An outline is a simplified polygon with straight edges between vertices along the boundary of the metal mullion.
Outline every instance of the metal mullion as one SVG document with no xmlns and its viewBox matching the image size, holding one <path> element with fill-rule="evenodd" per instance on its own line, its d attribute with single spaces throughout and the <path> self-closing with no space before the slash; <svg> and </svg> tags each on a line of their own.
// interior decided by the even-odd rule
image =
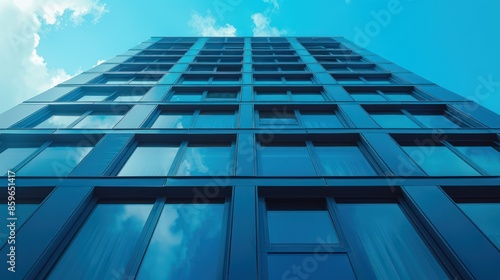
<svg viewBox="0 0 500 280">
<path fill-rule="evenodd" d="M 256 221 L 257 225 L 257 256 L 258 258 L 257 263 L 258 267 L 257 269 L 258 275 L 263 275 L 262 279 L 267 279 L 268 273 L 266 268 L 268 267 L 267 257 L 270 246 L 267 216 L 267 209 L 264 197 L 258 196 L 258 205 Z"/>
<path fill-rule="evenodd" d="M 128 85 L 129 84 L 136 78 L 137 78 L 135 75 L 129 79 L 128 82 L 124 83 Z"/>
<path fill-rule="evenodd" d="M 205 101 L 209 90 L 207 89 L 202 92 L 201 100 Z"/>
<path fill-rule="evenodd" d="M 175 156 L 169 171 L 167 174 L 167 176 L 175 176 L 176 172 L 177 173 L 181 160 L 183 157 L 186 151 L 188 145 L 188 141 L 182 141 L 179 146 L 178 152 L 177 152 L 176 156 Z"/>
<path fill-rule="evenodd" d="M 391 100 L 390 100 L 384 92 L 380 90 L 375 90 L 376 93 L 380 95 L 384 98 L 389 101 L 393 101 Z"/>
<path fill-rule="evenodd" d="M 151 210 L 148 218 L 139 237 L 139 241 L 136 248 L 132 254 L 132 258 L 130 262 L 126 267 L 124 277 L 136 276 L 138 272 L 143 259 L 147 251 L 150 242 L 157 226 L 164 207 L 166 198 L 164 197 L 160 197 L 156 199 L 156 200 Z"/>
<path fill-rule="evenodd" d="M 65 128 L 71 128 L 73 127 L 94 111 L 91 110 L 87 110 L 87 111 L 82 114 L 82 115 L 69 125 Z"/>
<path fill-rule="evenodd" d="M 288 101 L 293 101 L 292 97 L 293 95 L 292 91 L 289 89 L 287 89 L 286 92 L 288 99 Z"/>
<path fill-rule="evenodd" d="M 300 128 L 305 128 L 305 127 L 302 122 L 301 117 L 300 111 L 301 110 L 297 109 L 292 110 L 294 111 L 294 115 L 298 125 L 299 125 Z"/>
<path fill-rule="evenodd" d="M 444 140 L 440 142 L 445 146 L 451 151 L 455 154 L 466 163 L 469 165 L 477 171 L 482 175 L 487 176 L 489 176 L 488 172 L 487 172 L 474 162 L 462 153 L 451 144 L 447 141 L 444 141 Z"/>
<path fill-rule="evenodd" d="M 422 128 L 427 128 L 424 124 L 417 119 L 409 112 L 405 109 L 403 109 L 399 110 L 411 120 L 421 127 Z"/>
<path fill-rule="evenodd" d="M 313 143 L 309 140 L 308 140 L 304 142 L 309 155 L 314 168 L 315 168 L 316 176 L 323 176 L 324 173 L 322 169 L 321 162 L 317 154 L 316 153 Z"/>
<path fill-rule="evenodd" d="M 108 97 L 103 100 L 104 101 L 111 101 L 115 99 L 118 95 L 118 92 L 120 91 L 116 90 L 115 91 L 108 96 Z"/>
<path fill-rule="evenodd" d="M 231 224 L 232 226 L 232 209 L 231 198 L 226 197 L 224 201 L 223 220 L 223 228 L 224 230 L 224 225 L 227 225 L 225 231 L 221 230 L 221 243 L 219 246 L 218 264 L 217 275 L 223 279 L 227 279 L 229 271 L 228 272 L 229 266 L 230 250 L 232 231 Z"/>
<path fill-rule="evenodd" d="M 358 80 L 359 79 L 365 83 L 363 84 L 369 84 L 369 82 L 362 76 L 358 76 Z"/>
<path fill-rule="evenodd" d="M 191 122 L 188 128 L 189 129 L 193 127 L 194 127 L 194 126 L 198 119 L 201 112 L 201 110 L 197 109 L 193 111 L 193 117 Z"/>
</svg>

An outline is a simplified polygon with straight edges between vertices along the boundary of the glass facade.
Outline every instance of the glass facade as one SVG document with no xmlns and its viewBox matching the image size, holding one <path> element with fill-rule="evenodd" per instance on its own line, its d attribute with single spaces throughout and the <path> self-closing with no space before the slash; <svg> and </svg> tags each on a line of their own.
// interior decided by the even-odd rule
<svg viewBox="0 0 500 280">
<path fill-rule="evenodd" d="M 500 116 L 339 37 L 153 37 L 90 70 L 67 81 L 0 115 L 0 176 L 7 187 L 0 197 L 4 221 L 15 221 L 15 231 L 4 225 L 0 233 L 0 253 L 9 267 L 12 236 L 15 232 L 16 279 L 321 279 L 500 279 L 499 230 Z M 2 269 L 0 279 L 12 279 L 11 271 Z"/>
</svg>

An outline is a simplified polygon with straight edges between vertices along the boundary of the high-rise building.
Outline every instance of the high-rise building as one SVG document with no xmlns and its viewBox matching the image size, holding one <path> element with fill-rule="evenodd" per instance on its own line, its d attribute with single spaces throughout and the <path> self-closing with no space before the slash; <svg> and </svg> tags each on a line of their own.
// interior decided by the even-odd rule
<svg viewBox="0 0 500 280">
<path fill-rule="evenodd" d="M 339 37 L 260 38 L 193 38 L 155 37 L 25 102 L 0 115 L 0 132 L 1 214 L 7 226 L 0 226 L 1 261 L 0 279 L 302 279 L 500 279 L 500 116 Z"/>
</svg>

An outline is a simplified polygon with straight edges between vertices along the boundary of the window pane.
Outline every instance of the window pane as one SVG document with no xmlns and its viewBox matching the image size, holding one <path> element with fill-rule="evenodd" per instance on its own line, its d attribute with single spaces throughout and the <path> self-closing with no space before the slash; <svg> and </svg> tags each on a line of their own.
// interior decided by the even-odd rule
<svg viewBox="0 0 500 280">
<path fill-rule="evenodd" d="M 412 146 L 405 146 L 407 147 L 402 147 L 407 154 L 430 176 L 479 176 L 480 174 L 445 146 L 422 147 Z"/>
<path fill-rule="evenodd" d="M 425 127 L 430 128 L 459 128 L 461 127 L 449 119 L 445 116 L 441 115 L 421 115 L 415 114 L 414 117 L 419 121 L 423 123 Z"/>
<path fill-rule="evenodd" d="M 207 98 L 210 99 L 234 99 L 237 97 L 237 93 L 235 92 L 208 92 L 207 94 Z"/>
<path fill-rule="evenodd" d="M 4 150 L 4 151 L 0 153 L 0 176 L 8 173 L 8 170 L 13 168 L 19 164 L 38 149 L 34 147 L 11 147 L 13 148 L 8 148 Z"/>
<path fill-rule="evenodd" d="M 56 146 L 47 147 L 19 170 L 18 175 L 29 176 L 67 176 L 80 162 L 90 151 L 93 147 L 75 146 Z"/>
<path fill-rule="evenodd" d="M 301 120 L 304 126 L 308 128 L 339 128 L 343 127 L 343 126 L 337 116 L 333 113 L 317 113 L 305 112 L 301 112 L 300 115 Z"/>
<path fill-rule="evenodd" d="M 129 77 L 108 77 L 103 80 L 99 83 L 110 84 L 117 84 L 115 85 L 125 84 L 129 82 L 131 78 Z"/>
<path fill-rule="evenodd" d="M 389 113 L 385 114 L 371 114 L 371 116 L 381 127 L 386 128 L 419 128 L 421 127 L 414 122 L 410 119 L 410 118 L 403 114 L 393 113 Z"/>
<path fill-rule="evenodd" d="M 54 114 L 48 118 L 37 125 L 36 124 L 35 128 L 65 128 L 67 127 L 78 119 L 81 115 L 75 115 L 73 114 L 69 115 L 58 114 Z"/>
<path fill-rule="evenodd" d="M 109 95 L 105 94 L 107 95 L 102 94 L 104 95 L 85 95 L 79 98 L 77 101 L 95 102 L 102 101 L 106 99 Z"/>
<path fill-rule="evenodd" d="M 201 112 L 197 118 L 194 125 L 195 128 L 234 128 L 235 120 L 235 114 L 232 112 Z"/>
<path fill-rule="evenodd" d="M 387 97 L 391 100 L 396 101 L 417 101 L 419 100 L 412 95 L 413 94 L 407 93 L 385 93 Z"/>
<path fill-rule="evenodd" d="M 113 128 L 121 119 L 123 117 L 122 115 L 102 114 L 97 114 L 93 115 L 89 115 L 84 118 L 73 127 L 74 128 L 80 128 L 99 129 Z"/>
<path fill-rule="evenodd" d="M 282 93 L 257 93 L 256 96 L 256 100 L 259 101 L 288 101 L 289 99 L 286 93 L 284 92 Z"/>
<path fill-rule="evenodd" d="M 263 146 L 258 150 L 259 157 L 258 168 L 260 175 L 269 176 L 315 176 L 316 174 L 315 170 L 308 152 L 306 146 L 289 146 L 285 147 Z"/>
<path fill-rule="evenodd" d="M 322 253 L 316 254 L 268 254 L 268 269 L 269 279 L 287 279 L 294 280 L 299 279 L 316 280 L 339 279 L 346 280 L 357 279 L 354 273 L 347 255 L 343 253 L 334 254 Z"/>
<path fill-rule="evenodd" d="M 39 204 L 29 204 L 21 203 L 17 202 L 15 206 L 15 217 L 18 219 L 15 221 L 16 225 L 16 231 L 20 229 L 21 227 L 35 211 L 38 208 Z M 6 242 L 8 237 L 10 234 L 10 229 L 6 226 L 2 226 L 0 229 L 0 245 L 4 245 L 4 242 Z M 9 216 L 9 211 L 7 211 L 8 203 L 0 203 L 0 209 L 2 209 L 0 217 L 4 221 L 8 222 L 7 218 L 12 218 L 12 216 Z"/>
<path fill-rule="evenodd" d="M 123 102 L 131 102 L 140 101 L 138 100 L 142 99 L 143 95 L 120 95 L 115 98 L 114 101 Z"/>
<path fill-rule="evenodd" d="M 376 93 L 355 93 L 357 94 L 352 93 L 351 96 L 354 100 L 359 101 L 386 101 L 386 99 L 382 96 Z"/>
<path fill-rule="evenodd" d="M 455 146 L 458 150 L 487 172 L 492 175 L 500 175 L 500 152 L 496 149 L 490 146 Z"/>
<path fill-rule="evenodd" d="M 175 128 L 180 129 L 189 128 L 193 117 L 192 113 L 179 113 L 175 114 L 171 113 L 165 113 L 158 116 L 158 117 L 152 126 L 152 128 Z"/>
<path fill-rule="evenodd" d="M 259 127 L 269 127 L 279 129 L 277 128 L 294 127 L 298 127 L 298 123 L 294 113 L 293 112 L 267 111 L 259 111 Z"/>
<path fill-rule="evenodd" d="M 500 203 L 459 203 L 458 206 L 496 247 L 500 250 Z"/>
<path fill-rule="evenodd" d="M 328 241 L 328 243 L 338 243 L 339 241 L 338 237 L 329 214 L 328 214 L 327 210 L 318 210 L 298 211 L 286 210 L 282 211 L 272 210 L 268 210 L 267 212 L 269 236 L 269 243 L 323 243 Z"/>
<path fill-rule="evenodd" d="M 361 152 L 358 147 L 352 146 L 318 146 L 314 148 L 316 150 L 324 171 L 326 175 L 331 176 L 372 176 L 377 175 L 365 157 Z"/>
<path fill-rule="evenodd" d="M 449 279 L 437 260 L 397 204 L 338 204 L 338 209 L 348 236 L 351 240 L 353 251 L 357 251 L 367 266 L 371 267 L 373 273 L 377 279 Z"/>
<path fill-rule="evenodd" d="M 118 174 L 118 176 L 166 176 L 178 151 L 178 147 L 144 146 L 138 146 L 134 151 Z"/>
<path fill-rule="evenodd" d="M 219 257 L 221 257 L 222 229 L 224 208 L 224 204 L 168 204 L 165 205 L 146 252 L 138 273 L 137 279 L 215 279 L 219 279 Z"/>
<path fill-rule="evenodd" d="M 79 278 L 86 279 L 115 279 L 117 275 L 124 275 L 126 267 L 132 259 L 135 247 L 153 205 L 145 204 L 98 204 L 54 268 L 48 278 L 51 279 L 64 279 L 73 278 L 76 274 Z"/>
<path fill-rule="evenodd" d="M 231 169 L 232 165 L 231 158 L 231 147 L 190 147 L 188 146 L 184 154 L 177 172 L 177 176 L 209 176 L 230 175 L 233 173 Z"/>
<path fill-rule="evenodd" d="M 201 101 L 202 99 L 202 94 L 200 93 L 176 93 L 172 95 L 171 101 Z"/>
<path fill-rule="evenodd" d="M 292 101 L 324 101 L 324 97 L 319 93 L 298 93 L 294 92 L 291 96 Z"/>
</svg>

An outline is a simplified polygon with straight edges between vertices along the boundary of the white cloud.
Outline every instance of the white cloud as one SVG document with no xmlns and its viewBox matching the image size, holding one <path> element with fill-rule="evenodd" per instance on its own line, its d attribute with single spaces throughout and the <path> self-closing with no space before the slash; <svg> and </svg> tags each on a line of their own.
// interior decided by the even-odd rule
<svg viewBox="0 0 500 280">
<path fill-rule="evenodd" d="M 72 77 L 63 69 L 53 69 L 49 68 L 43 57 L 37 53 L 37 48 L 40 42 L 39 34 L 44 26 L 57 25 L 65 14 L 69 16 L 69 20 L 75 24 L 79 24 L 83 22 L 86 16 L 92 17 L 94 21 L 99 19 L 106 11 L 106 7 L 97 0 L 25 0 L 21 1 L 13 0 L 0 0 L 0 25 L 3 29 L 0 33 L 0 82 L 1 87 L 0 98 L 0 113 Z"/>
<path fill-rule="evenodd" d="M 282 30 L 279 29 L 270 25 L 271 22 L 269 18 L 267 18 L 264 14 L 260 13 L 256 13 L 251 16 L 254 25 L 253 30 L 253 35 L 256 36 L 279 36 L 286 35 L 287 31 L 282 29 Z"/>
<path fill-rule="evenodd" d="M 279 4 L 278 0 L 263 0 L 263 2 L 267 3 L 272 4 L 274 9 L 279 9 Z"/>
<path fill-rule="evenodd" d="M 204 18 L 198 13 L 194 11 L 188 25 L 192 28 L 197 35 L 208 36 L 235 37 L 237 30 L 233 25 L 227 24 L 225 26 L 221 26 L 217 25 L 215 18 L 211 15 L 210 11 Z"/>
</svg>

